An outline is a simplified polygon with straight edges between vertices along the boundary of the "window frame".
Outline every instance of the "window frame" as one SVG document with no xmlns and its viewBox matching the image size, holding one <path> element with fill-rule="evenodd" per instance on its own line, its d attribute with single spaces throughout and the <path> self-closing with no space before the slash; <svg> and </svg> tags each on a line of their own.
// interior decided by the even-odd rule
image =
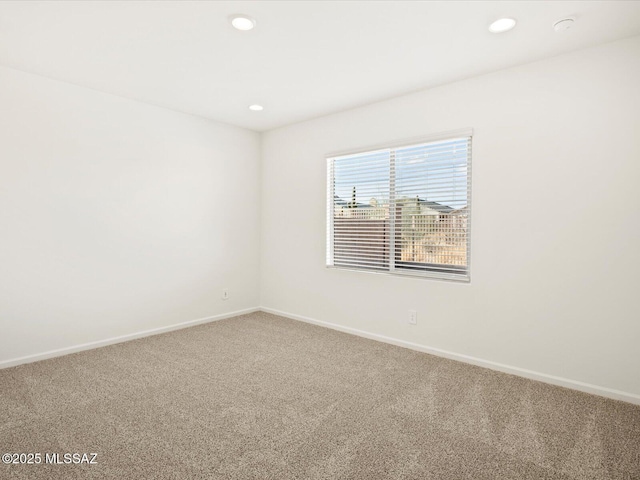
<svg viewBox="0 0 640 480">
<path fill-rule="evenodd" d="M 424 136 L 407 138 L 401 140 L 351 149 L 337 152 L 330 152 L 325 155 L 326 171 L 327 172 L 325 190 L 327 205 L 326 216 L 326 249 L 325 268 L 333 270 L 342 270 L 363 273 L 452 281 L 458 283 L 471 283 L 472 205 L 472 184 L 473 130 L 469 128 L 456 130 L 432 134 Z M 390 221 L 392 232 L 392 240 L 389 244 L 389 264 L 387 270 L 360 268 L 352 266 L 333 265 L 334 255 L 334 209 L 333 199 L 334 191 L 329 189 L 334 179 L 331 163 L 336 157 L 355 155 L 385 150 L 394 151 L 399 148 L 441 141 L 454 140 L 460 138 L 468 138 L 467 171 L 467 247 L 466 256 L 467 264 L 464 273 L 449 273 L 440 271 L 443 264 L 433 264 L 434 267 L 439 266 L 439 270 L 429 270 L 428 267 L 423 270 L 395 268 L 397 263 L 411 263 L 409 262 L 397 262 L 394 254 L 397 244 L 394 215 L 390 216 Z M 390 178 L 390 183 L 395 182 L 395 178 Z M 419 265 L 430 265 L 425 263 Z"/>
</svg>

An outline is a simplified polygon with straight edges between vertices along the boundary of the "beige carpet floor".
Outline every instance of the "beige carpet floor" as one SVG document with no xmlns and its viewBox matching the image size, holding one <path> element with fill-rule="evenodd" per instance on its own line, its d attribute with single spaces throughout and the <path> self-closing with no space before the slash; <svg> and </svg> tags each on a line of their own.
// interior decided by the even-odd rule
<svg viewBox="0 0 640 480">
<path fill-rule="evenodd" d="M 110 478 L 117 479 L 492 479 L 640 479 L 640 407 L 564 389 L 262 313 L 257 313 L 0 371 L 0 452 L 47 453 L 66 453 L 97 453 L 97 465 L 0 465 L 0 479 L 40 479 Z"/>
</svg>

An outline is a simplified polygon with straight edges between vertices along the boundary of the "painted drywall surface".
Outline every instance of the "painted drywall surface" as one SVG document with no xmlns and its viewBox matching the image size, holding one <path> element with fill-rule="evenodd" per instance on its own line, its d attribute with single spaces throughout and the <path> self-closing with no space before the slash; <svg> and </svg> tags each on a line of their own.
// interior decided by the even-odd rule
<svg viewBox="0 0 640 480">
<path fill-rule="evenodd" d="M 636 37 L 398 98 L 268 132 L 263 136 L 261 275 L 261 306 L 478 358 L 634 394 L 640 394 L 640 310 L 637 298 L 640 263 L 640 190 L 637 185 L 640 174 L 640 38 Z M 325 269 L 326 175 L 325 154 L 466 127 L 473 127 L 472 280 L 470 284 Z M 408 309 L 418 310 L 418 326 L 407 325 Z"/>
<path fill-rule="evenodd" d="M 252 307 L 258 305 L 259 155 L 260 138 L 257 133 L 0 67 L 0 346 L 0 361 L 157 328 Z M 223 302 L 220 291 L 228 287 L 231 297 Z"/>
</svg>

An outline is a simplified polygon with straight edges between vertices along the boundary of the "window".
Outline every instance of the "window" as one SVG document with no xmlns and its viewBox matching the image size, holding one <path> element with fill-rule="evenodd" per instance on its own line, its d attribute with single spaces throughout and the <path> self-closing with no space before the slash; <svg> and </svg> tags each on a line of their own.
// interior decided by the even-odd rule
<svg viewBox="0 0 640 480">
<path fill-rule="evenodd" d="M 327 158 L 328 174 L 328 206 L 327 265 L 331 267 L 414 275 L 468 281 L 470 252 L 470 210 L 471 132 L 467 131 L 380 149 L 331 156 Z"/>
</svg>

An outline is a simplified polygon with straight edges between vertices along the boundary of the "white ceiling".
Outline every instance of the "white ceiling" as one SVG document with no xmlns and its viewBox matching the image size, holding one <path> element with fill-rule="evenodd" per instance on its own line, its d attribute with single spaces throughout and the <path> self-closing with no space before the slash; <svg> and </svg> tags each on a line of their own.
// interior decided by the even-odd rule
<svg viewBox="0 0 640 480">
<path fill-rule="evenodd" d="M 260 131 L 484 73 L 605 42 L 640 34 L 640 1 L 349 1 L 240 1 L 194 2 L 166 1 L 72 2 L 56 1 L 32 2 L 0 1 L 0 64 L 37 74 Z M 240 12 L 254 17 L 258 26 L 250 32 L 240 32 L 229 26 L 228 15 Z M 487 32 L 488 23 L 502 16 L 514 16 L 519 22 L 513 31 L 498 35 Z M 568 15 L 576 19 L 575 27 L 561 34 L 553 32 L 552 23 Z M 246 107 L 255 102 L 265 106 L 264 112 L 250 112 Z"/>
</svg>

